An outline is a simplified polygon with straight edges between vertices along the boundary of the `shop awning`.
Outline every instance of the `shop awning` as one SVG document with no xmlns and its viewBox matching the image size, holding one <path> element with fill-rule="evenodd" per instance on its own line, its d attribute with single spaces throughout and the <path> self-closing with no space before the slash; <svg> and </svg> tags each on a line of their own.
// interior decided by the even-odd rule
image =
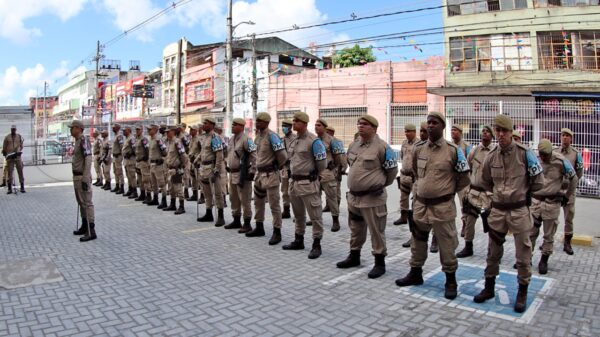
<svg viewBox="0 0 600 337">
<path fill-rule="evenodd" d="M 586 92 L 532 92 L 532 95 L 536 97 L 546 97 L 567 98 L 600 98 L 600 93 Z"/>
</svg>

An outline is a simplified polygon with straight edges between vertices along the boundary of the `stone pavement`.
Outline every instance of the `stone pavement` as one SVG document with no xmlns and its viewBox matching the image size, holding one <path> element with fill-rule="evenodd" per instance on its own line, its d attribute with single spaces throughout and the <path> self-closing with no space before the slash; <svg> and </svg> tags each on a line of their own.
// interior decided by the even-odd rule
<svg viewBox="0 0 600 337">
<path fill-rule="evenodd" d="M 336 269 L 334 264 L 347 256 L 349 232 L 346 224 L 339 233 L 326 232 L 323 241 L 323 254 L 318 260 L 307 260 L 309 240 L 305 251 L 282 251 L 281 245 L 267 246 L 268 238 L 247 238 L 232 231 L 195 222 L 195 204 L 187 203 L 187 214 L 178 216 L 93 188 L 99 239 L 82 245 L 71 233 L 75 229 L 76 207 L 72 186 L 30 187 L 28 193 L 11 196 L 0 190 L 0 264 L 35 257 L 45 257 L 55 264 L 63 280 L 8 290 L 0 288 L 0 336 L 115 336 L 198 335 L 289 336 L 293 335 L 420 336 L 600 336 L 600 255 L 597 247 L 576 247 L 576 255 L 568 256 L 561 251 L 559 241 L 550 260 L 550 270 L 544 279 L 534 272 L 536 286 L 529 298 L 529 310 L 522 316 L 513 315 L 509 310 L 516 284 L 513 272 L 514 250 L 510 236 L 505 246 L 505 257 L 495 303 L 474 307 L 469 299 L 481 284 L 487 241 L 478 227 L 475 256 L 459 261 L 460 296 L 454 301 L 443 300 L 439 257 L 431 255 L 424 269 L 428 277 L 423 286 L 399 289 L 393 281 L 407 272 L 410 252 L 399 245 L 408 238 L 408 227 L 390 225 L 398 217 L 396 192 L 390 193 L 387 239 L 389 250 L 387 273 L 380 279 L 370 280 L 365 276 L 372 265 L 369 242 L 363 251 L 362 268 L 347 270 Z M 293 222 L 284 219 L 284 244 L 293 239 Z M 341 224 L 347 223 L 345 202 L 342 202 Z M 326 229 L 331 225 L 330 213 L 324 215 Z M 230 210 L 226 208 L 226 221 L 231 221 Z M 536 250 L 534 267 L 540 258 Z"/>
</svg>

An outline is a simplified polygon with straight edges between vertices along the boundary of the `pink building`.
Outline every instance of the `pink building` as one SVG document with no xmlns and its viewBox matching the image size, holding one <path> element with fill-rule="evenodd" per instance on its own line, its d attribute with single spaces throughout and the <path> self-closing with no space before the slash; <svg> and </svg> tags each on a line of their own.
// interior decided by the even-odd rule
<svg viewBox="0 0 600 337">
<path fill-rule="evenodd" d="M 310 117 L 312 126 L 320 116 L 336 129 L 336 136 L 344 141 L 347 146 L 353 139 L 356 129 L 356 121 L 358 117 L 367 113 L 376 117 L 379 122 L 378 135 L 393 145 L 400 145 L 404 137 L 402 132 L 404 124 L 409 122 L 417 124 L 425 120 L 428 111 L 436 110 L 443 105 L 443 97 L 426 93 L 428 87 L 441 87 L 444 83 L 443 57 L 432 57 L 424 61 L 399 62 L 395 63 L 387 61 L 375 62 L 362 66 L 348 68 L 319 70 L 306 70 L 299 74 L 270 77 L 269 92 L 269 112 L 275 121 L 278 129 L 282 119 L 291 118 L 294 112 L 305 111 Z"/>
</svg>

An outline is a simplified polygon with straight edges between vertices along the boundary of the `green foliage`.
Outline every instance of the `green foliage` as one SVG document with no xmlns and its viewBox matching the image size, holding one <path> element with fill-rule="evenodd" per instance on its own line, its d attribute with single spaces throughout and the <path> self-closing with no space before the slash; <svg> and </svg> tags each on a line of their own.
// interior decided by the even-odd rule
<svg viewBox="0 0 600 337">
<path fill-rule="evenodd" d="M 333 62 L 336 67 L 338 65 L 343 68 L 355 66 L 359 65 L 363 65 L 367 63 L 376 61 L 376 57 L 373 55 L 372 47 L 362 48 L 357 44 L 355 46 L 343 49 L 333 56 Z"/>
</svg>

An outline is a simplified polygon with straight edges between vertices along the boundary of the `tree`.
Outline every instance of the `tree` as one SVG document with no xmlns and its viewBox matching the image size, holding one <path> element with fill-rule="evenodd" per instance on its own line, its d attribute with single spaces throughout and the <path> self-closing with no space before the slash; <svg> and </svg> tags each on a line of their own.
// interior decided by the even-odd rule
<svg viewBox="0 0 600 337">
<path fill-rule="evenodd" d="M 367 63 L 376 61 L 376 57 L 374 56 L 372 51 L 372 47 L 362 48 L 357 44 L 355 46 L 343 49 L 333 56 L 333 62 L 336 67 L 338 65 L 343 68 L 355 66 L 359 65 L 363 65 Z"/>
</svg>

